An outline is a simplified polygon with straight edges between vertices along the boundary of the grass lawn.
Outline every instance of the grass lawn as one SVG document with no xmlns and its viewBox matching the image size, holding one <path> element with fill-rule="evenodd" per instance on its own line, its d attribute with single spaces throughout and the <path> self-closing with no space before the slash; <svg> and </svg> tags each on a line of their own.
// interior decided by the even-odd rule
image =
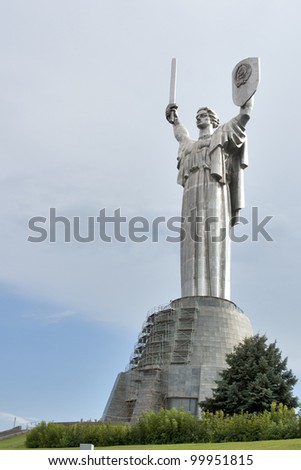
<svg viewBox="0 0 301 470">
<path fill-rule="evenodd" d="M 95 448 L 99 450 L 107 449 L 105 450 L 301 450 L 301 439 L 290 439 L 286 440 L 261 441 L 249 442 L 237 442 L 223 443 L 201 444 L 182 444 L 160 445 L 134 446 L 122 446 Z M 26 449 L 25 444 L 25 434 L 19 436 L 2 440 L 0 442 L 0 450 L 22 450 Z"/>
<path fill-rule="evenodd" d="M 22 450 L 26 449 L 25 444 L 25 434 L 22 434 L 18 436 L 0 440 L 0 450 Z"/>
<path fill-rule="evenodd" d="M 290 439 L 286 440 L 257 441 L 251 442 L 229 442 L 221 443 L 199 444 L 196 443 L 190 444 L 150 445 L 144 446 L 124 446 L 106 447 L 98 448 L 96 449 L 117 450 L 141 450 L 145 449 L 152 450 L 301 450 L 301 439 Z"/>
</svg>

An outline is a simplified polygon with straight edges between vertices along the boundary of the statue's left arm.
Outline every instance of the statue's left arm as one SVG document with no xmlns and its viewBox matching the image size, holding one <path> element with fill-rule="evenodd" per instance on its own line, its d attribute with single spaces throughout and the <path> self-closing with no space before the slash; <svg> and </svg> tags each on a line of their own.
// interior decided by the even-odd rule
<svg viewBox="0 0 301 470">
<path fill-rule="evenodd" d="M 244 105 L 240 107 L 240 113 L 232 121 L 230 125 L 231 129 L 228 138 L 230 137 L 232 152 L 230 152 L 232 164 L 230 191 L 232 215 L 231 224 L 234 225 L 239 222 L 239 210 L 245 206 L 244 185 L 243 169 L 245 169 L 248 165 L 248 155 L 246 137 L 245 128 L 251 116 L 253 108 L 254 100 L 252 96 Z"/>
<path fill-rule="evenodd" d="M 240 107 L 240 112 L 238 116 L 237 115 L 237 119 L 242 126 L 245 127 L 251 116 L 254 104 L 254 97 L 252 96 L 244 105 Z"/>
</svg>

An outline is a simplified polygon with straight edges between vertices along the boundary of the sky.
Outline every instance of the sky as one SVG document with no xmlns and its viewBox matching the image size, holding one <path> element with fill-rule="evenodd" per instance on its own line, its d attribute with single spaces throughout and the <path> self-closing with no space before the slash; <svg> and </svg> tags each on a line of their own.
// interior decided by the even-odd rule
<svg viewBox="0 0 301 470">
<path fill-rule="evenodd" d="M 232 243 L 232 300 L 249 316 L 255 333 L 266 334 L 269 342 L 275 341 L 299 381 L 294 393 L 301 398 L 300 230 L 301 226 L 299 128 L 301 56 L 299 52 L 301 40 L 300 1 L 186 0 L 0 0 L 0 141 L 1 161 L 0 184 L 0 365 L 0 431 L 16 425 L 29 426 L 42 420 L 55 421 L 97 420 L 101 417 L 117 374 L 126 369 L 148 310 L 180 297 L 179 244 L 166 241 L 167 225 L 160 224 L 157 238 L 149 233 L 145 240 L 135 240 L 130 235 L 130 220 L 141 216 L 151 224 L 158 216 L 167 219 L 180 215 L 182 188 L 176 184 L 177 143 L 164 115 L 169 95 L 170 58 L 176 57 L 178 62 L 177 98 L 180 119 L 196 139 L 195 112 L 202 105 L 216 109 L 222 123 L 234 117 L 239 110 L 232 101 L 231 75 L 234 66 L 245 57 L 261 57 L 261 82 L 255 97 L 254 111 L 247 128 L 250 164 L 246 172 L 246 207 L 241 214 L 250 221 L 253 207 L 258 208 L 258 219 L 273 216 L 265 227 L 273 241 L 268 241 L 260 233 L 257 241 L 252 239 L 251 223 L 236 229 L 238 234 L 246 233 L 249 239 L 243 243 Z M 109 221 L 106 226 L 108 241 L 100 237 L 97 218 L 102 210 L 110 218 L 116 211 L 127 220 L 120 225 L 120 240 L 116 240 Z M 50 235 L 51 215 L 64 218 L 54 224 Z M 64 229 L 70 222 L 70 242 Z"/>
</svg>

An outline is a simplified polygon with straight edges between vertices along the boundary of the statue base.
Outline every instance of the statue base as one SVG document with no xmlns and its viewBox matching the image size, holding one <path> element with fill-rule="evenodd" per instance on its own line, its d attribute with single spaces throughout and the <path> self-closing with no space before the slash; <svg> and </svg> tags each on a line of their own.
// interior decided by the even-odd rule
<svg viewBox="0 0 301 470">
<path fill-rule="evenodd" d="M 158 411 L 162 408 L 168 409 L 180 407 L 194 415 L 199 415 L 201 411 L 198 403 L 207 397 L 211 396 L 220 372 L 226 367 L 225 357 L 233 348 L 245 338 L 253 335 L 252 327 L 249 319 L 234 303 L 220 298 L 195 296 L 178 299 L 150 314 L 144 323 L 127 370 L 118 375 L 102 417 L 104 421 L 118 422 L 122 421 L 129 422 L 139 418 L 144 411 Z"/>
</svg>

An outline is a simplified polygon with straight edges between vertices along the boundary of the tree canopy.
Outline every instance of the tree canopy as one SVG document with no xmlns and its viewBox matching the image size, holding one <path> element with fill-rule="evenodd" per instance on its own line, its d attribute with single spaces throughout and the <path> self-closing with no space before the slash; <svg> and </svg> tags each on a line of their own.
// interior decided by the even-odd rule
<svg viewBox="0 0 301 470">
<path fill-rule="evenodd" d="M 282 359 L 280 350 L 276 345 L 276 341 L 268 345 L 266 336 L 257 335 L 247 338 L 241 343 L 234 348 L 233 352 L 226 356 L 226 362 L 228 367 L 220 373 L 221 379 L 217 381 L 217 388 L 213 390 L 213 394 L 212 398 L 207 398 L 199 404 L 204 411 L 215 411 L 222 410 L 228 414 L 238 413 L 242 411 L 255 412 L 261 412 L 265 410 L 269 410 L 273 402 L 280 403 L 290 408 L 294 408 L 298 406 L 298 398 L 293 395 L 293 387 L 298 382 L 292 371 L 287 369 L 287 358 Z"/>
</svg>

